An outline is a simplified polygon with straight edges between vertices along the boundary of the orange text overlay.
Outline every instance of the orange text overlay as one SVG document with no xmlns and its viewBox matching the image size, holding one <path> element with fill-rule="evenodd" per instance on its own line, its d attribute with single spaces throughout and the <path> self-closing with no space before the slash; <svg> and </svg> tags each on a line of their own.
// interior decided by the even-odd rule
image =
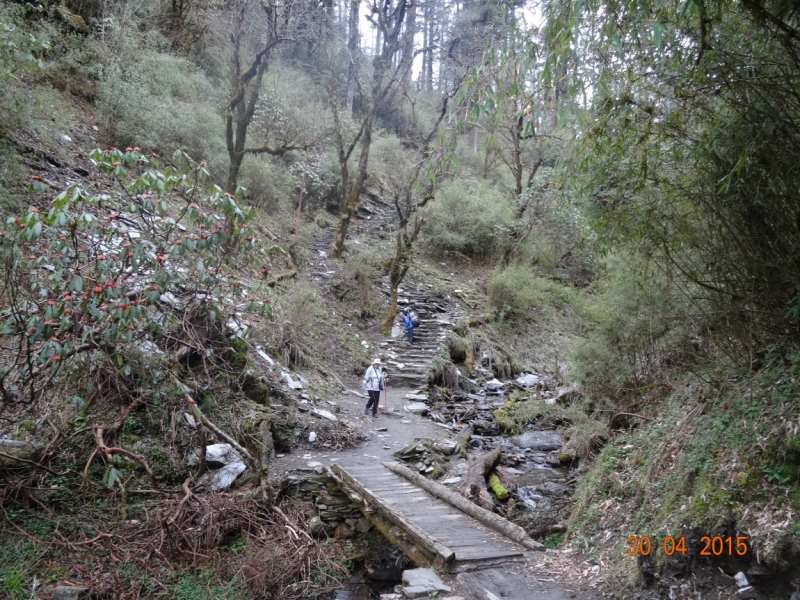
<svg viewBox="0 0 800 600">
<path fill-rule="evenodd" d="M 676 537 L 668 536 L 659 544 L 648 536 L 631 535 L 627 539 L 627 553 L 632 556 L 648 556 L 659 550 L 669 557 L 676 554 L 684 555 L 690 550 L 684 536 Z M 746 536 L 701 536 L 698 550 L 700 556 L 744 556 L 750 551 Z"/>
</svg>

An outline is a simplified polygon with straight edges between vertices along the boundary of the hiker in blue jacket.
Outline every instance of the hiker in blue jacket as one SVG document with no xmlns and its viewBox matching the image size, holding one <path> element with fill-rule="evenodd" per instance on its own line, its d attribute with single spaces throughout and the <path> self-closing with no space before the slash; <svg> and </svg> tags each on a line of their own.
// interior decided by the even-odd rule
<svg viewBox="0 0 800 600">
<path fill-rule="evenodd" d="M 403 321 L 404 327 L 407 333 L 409 343 L 413 345 L 413 323 L 411 318 L 409 314 L 409 309 L 405 307 L 403 314 Z"/>
</svg>

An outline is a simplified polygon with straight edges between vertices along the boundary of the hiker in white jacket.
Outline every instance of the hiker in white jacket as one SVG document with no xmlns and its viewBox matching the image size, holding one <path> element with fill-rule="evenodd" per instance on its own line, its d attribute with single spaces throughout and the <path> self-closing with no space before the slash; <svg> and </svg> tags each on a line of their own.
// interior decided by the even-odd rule
<svg viewBox="0 0 800 600">
<path fill-rule="evenodd" d="M 380 393 L 384 388 L 384 383 L 388 380 L 381 366 L 381 362 L 379 358 L 374 358 L 371 366 L 366 371 L 364 378 L 364 386 L 369 396 L 369 399 L 365 409 L 365 415 L 369 413 L 370 408 L 372 408 L 372 414 L 373 418 L 377 418 L 377 412 L 379 404 Z"/>
</svg>

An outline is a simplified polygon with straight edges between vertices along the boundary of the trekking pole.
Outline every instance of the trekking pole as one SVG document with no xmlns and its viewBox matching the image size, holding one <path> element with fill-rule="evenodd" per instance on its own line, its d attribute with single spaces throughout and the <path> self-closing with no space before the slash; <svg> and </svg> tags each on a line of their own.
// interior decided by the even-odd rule
<svg viewBox="0 0 800 600">
<path fill-rule="evenodd" d="M 385 413 L 388 412 L 388 383 L 385 379 L 384 382 L 384 405 L 383 409 Z"/>
</svg>

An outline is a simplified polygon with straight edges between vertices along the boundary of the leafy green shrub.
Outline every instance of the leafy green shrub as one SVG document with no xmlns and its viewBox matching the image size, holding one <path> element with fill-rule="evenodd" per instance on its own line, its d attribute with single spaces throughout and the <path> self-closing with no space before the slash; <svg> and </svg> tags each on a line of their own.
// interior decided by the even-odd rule
<svg viewBox="0 0 800 600">
<path fill-rule="evenodd" d="M 569 293 L 567 288 L 551 281 L 537 276 L 531 269 L 521 266 L 513 265 L 501 270 L 495 270 L 490 277 L 488 285 L 489 301 L 492 308 L 503 317 L 521 317 L 529 319 L 537 319 L 541 314 L 546 314 L 569 300 Z"/>
<path fill-rule="evenodd" d="M 592 329 L 575 345 L 572 357 L 571 377 L 590 395 L 614 397 L 623 389 L 642 387 L 657 377 L 668 363 L 675 364 L 686 351 L 692 324 L 690 319 L 680 318 L 685 312 L 685 304 L 671 285 L 659 272 L 648 271 L 644 262 L 634 256 L 626 254 L 608 257 L 605 276 L 594 292 L 586 296 L 580 312 Z"/>
<path fill-rule="evenodd" d="M 302 282 L 293 282 L 283 294 L 272 296 L 272 307 L 276 325 L 268 330 L 266 344 L 267 348 L 282 359 L 285 364 L 302 366 L 308 364 L 312 357 L 324 353 L 319 322 L 326 318 L 321 300 L 317 288 Z"/>
<path fill-rule="evenodd" d="M 5 399 L 35 398 L 51 389 L 70 361 L 87 352 L 100 352 L 128 378 L 133 371 L 123 358 L 146 340 L 174 324 L 174 312 L 163 308 L 182 302 L 186 315 L 207 314 L 222 316 L 226 311 L 218 299 L 222 294 L 241 297 L 243 284 L 232 276 L 230 256 L 238 251 L 243 259 L 257 255 L 257 245 L 246 227 L 250 212 L 239 208 L 234 197 L 213 186 L 203 187 L 209 172 L 178 151 L 173 158 L 176 166 L 158 172 L 159 161 L 130 148 L 126 151 L 94 151 L 91 156 L 103 172 L 116 178 L 121 188 L 116 194 L 93 194 L 75 185 L 56 196 L 48 212 L 32 206 L 23 218 L 8 217 L 9 232 L 0 235 L 7 275 L 5 292 L 10 304 L 1 312 L 0 344 L 23 349 L 24 361 L 10 354 L 0 367 L 0 388 Z M 267 309 L 269 305 L 252 299 L 243 304 L 248 310 Z M 40 177 L 35 177 L 32 189 L 47 190 Z"/>
<path fill-rule="evenodd" d="M 224 140 L 224 123 L 219 114 L 219 109 L 222 104 L 221 91 L 197 67 L 187 60 L 154 49 L 138 47 L 123 55 L 122 59 L 108 66 L 99 86 L 97 102 L 98 110 L 120 146 L 136 146 L 160 152 L 179 147 L 199 159 L 207 159 L 217 173 L 228 163 Z"/>
<path fill-rule="evenodd" d="M 102 51 L 97 41 L 92 37 L 74 33 L 53 36 L 52 51 L 48 58 L 46 69 L 46 74 L 49 81 L 57 88 L 92 101 L 95 97 L 97 92 L 97 85 L 102 75 L 103 65 L 101 58 Z"/>
<path fill-rule="evenodd" d="M 426 241 L 430 250 L 436 253 L 452 253 L 470 258 L 485 259 L 492 257 L 507 247 L 514 216 L 512 207 L 506 196 L 485 181 L 459 180 L 447 186 L 441 191 L 439 199 L 432 205 L 425 231 Z"/>
<path fill-rule="evenodd" d="M 381 272 L 381 259 L 379 251 L 375 248 L 365 249 L 356 245 L 346 263 L 341 266 L 331 282 L 331 288 L 338 300 L 342 301 L 345 311 L 354 317 L 363 319 L 376 316 L 384 307 L 383 297 L 375 293 L 375 288 L 380 284 Z"/>
</svg>

